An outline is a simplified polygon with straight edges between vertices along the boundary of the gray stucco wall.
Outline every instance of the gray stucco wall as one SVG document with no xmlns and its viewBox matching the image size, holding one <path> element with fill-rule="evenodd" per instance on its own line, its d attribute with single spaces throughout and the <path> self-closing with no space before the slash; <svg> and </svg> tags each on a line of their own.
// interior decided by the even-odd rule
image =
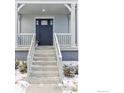
<svg viewBox="0 0 124 93">
<path fill-rule="evenodd" d="M 34 32 L 35 27 L 34 22 L 34 18 L 37 17 L 45 17 L 43 16 L 48 17 L 54 17 L 54 31 L 57 32 L 69 32 L 69 25 L 68 27 L 69 24 L 68 19 L 68 15 L 48 15 L 50 16 L 46 15 L 42 15 L 44 16 L 38 15 L 34 15 L 24 14 L 26 15 L 21 15 L 21 33 L 30 33 Z"/>
<path fill-rule="evenodd" d="M 62 55 L 63 61 L 78 61 L 78 51 L 62 51 Z M 27 56 L 28 52 L 26 51 L 17 51 L 19 52 L 15 52 L 15 59 L 18 60 L 26 60 L 27 58 Z"/>
<path fill-rule="evenodd" d="M 28 51 L 16 51 L 15 54 L 15 59 L 18 60 L 27 60 Z"/>
<path fill-rule="evenodd" d="M 78 51 L 61 51 L 62 53 L 62 57 L 63 61 L 78 61 Z"/>
</svg>

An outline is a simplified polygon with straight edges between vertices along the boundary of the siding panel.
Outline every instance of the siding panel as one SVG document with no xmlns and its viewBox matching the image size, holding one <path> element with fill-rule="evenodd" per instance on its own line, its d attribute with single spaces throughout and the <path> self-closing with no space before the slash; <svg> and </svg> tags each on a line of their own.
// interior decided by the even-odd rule
<svg viewBox="0 0 124 93">
<path fill-rule="evenodd" d="M 78 51 L 62 51 L 62 55 L 63 61 L 78 61 Z M 15 52 L 15 59 L 18 60 L 26 60 L 27 58 L 27 56 L 28 52 L 26 51 L 17 51 L 19 52 Z"/>
</svg>

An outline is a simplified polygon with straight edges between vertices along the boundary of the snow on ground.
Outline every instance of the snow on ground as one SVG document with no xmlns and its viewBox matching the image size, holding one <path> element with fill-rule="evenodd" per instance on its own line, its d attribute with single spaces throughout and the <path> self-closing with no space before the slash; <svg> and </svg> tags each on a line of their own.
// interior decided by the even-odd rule
<svg viewBox="0 0 124 93">
<path fill-rule="evenodd" d="M 78 83 L 78 76 L 73 77 L 75 78 L 70 78 L 64 77 L 63 82 L 63 91 L 64 89 L 63 93 L 77 93 Z"/>
<path fill-rule="evenodd" d="M 26 72 L 25 74 L 21 74 L 18 69 L 15 71 L 15 93 L 26 93 L 26 89 L 28 88 L 30 84 L 26 81 L 27 76 Z"/>
<path fill-rule="evenodd" d="M 78 75 L 74 75 L 76 76 L 72 78 L 64 77 L 63 82 L 63 91 L 64 89 L 63 93 L 77 93 L 78 91 Z M 64 63 L 64 65 L 75 66 L 79 64 L 76 62 L 72 63 Z"/>
<path fill-rule="evenodd" d="M 26 81 L 27 76 L 26 72 L 25 74 L 21 74 L 18 69 L 15 71 L 15 93 L 26 93 L 26 89 L 31 85 Z M 63 82 L 63 93 L 77 93 L 78 85 L 78 75 L 74 75 L 76 76 L 72 78 L 64 77 Z M 79 63 L 75 62 L 77 63 L 66 64 L 66 63 L 64 64 L 74 66 L 75 64 L 75 66 Z"/>
</svg>

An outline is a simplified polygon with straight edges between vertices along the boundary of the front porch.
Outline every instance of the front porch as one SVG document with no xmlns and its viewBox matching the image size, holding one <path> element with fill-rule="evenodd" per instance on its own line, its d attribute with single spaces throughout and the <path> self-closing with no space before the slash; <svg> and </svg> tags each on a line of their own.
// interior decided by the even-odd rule
<svg viewBox="0 0 124 93">
<path fill-rule="evenodd" d="M 53 23 L 53 33 L 56 33 L 60 47 L 63 50 L 71 50 L 69 49 L 75 50 L 75 49 L 77 50 L 78 41 L 77 38 L 77 4 L 73 2 L 68 3 L 64 2 L 60 2 L 52 3 L 48 0 L 49 1 L 43 2 L 41 1 L 37 3 L 37 1 L 35 2 L 28 1 L 28 2 L 20 0 L 18 0 L 18 1 L 16 4 L 16 39 L 16 50 L 29 50 L 30 44 L 31 46 L 31 41 L 34 33 L 36 33 L 35 22 L 35 20 L 34 20 L 36 17 L 43 18 L 53 17 L 54 18 Z"/>
<path fill-rule="evenodd" d="M 21 51 L 19 50 L 24 51 L 30 50 L 29 49 L 30 47 L 33 34 L 34 33 L 20 33 L 17 38 L 16 52 L 17 51 Z M 75 46 L 72 46 L 71 41 L 72 36 L 71 35 L 70 33 L 56 33 L 59 43 L 61 49 L 64 50 L 77 50 L 77 42 Z"/>
</svg>

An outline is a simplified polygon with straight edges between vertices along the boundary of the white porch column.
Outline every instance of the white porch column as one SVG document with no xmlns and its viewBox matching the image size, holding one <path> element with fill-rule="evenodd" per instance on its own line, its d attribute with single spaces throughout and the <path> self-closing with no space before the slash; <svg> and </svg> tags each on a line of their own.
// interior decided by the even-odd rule
<svg viewBox="0 0 124 93">
<path fill-rule="evenodd" d="M 75 4 L 71 4 L 71 9 L 72 9 L 70 17 L 70 28 L 72 36 L 71 41 L 72 48 L 73 47 L 75 47 L 75 15 L 76 17 L 75 12 Z"/>
<path fill-rule="evenodd" d="M 18 6 L 17 8 L 18 4 L 16 4 L 15 7 L 15 47 L 18 47 L 18 42 L 17 38 L 18 32 L 18 14 L 17 10 Z"/>
<path fill-rule="evenodd" d="M 18 23 L 17 22 L 18 26 L 18 34 L 20 34 L 20 28 L 21 20 L 20 19 L 21 15 L 19 13 L 18 15 L 18 19 L 17 17 Z"/>
</svg>

